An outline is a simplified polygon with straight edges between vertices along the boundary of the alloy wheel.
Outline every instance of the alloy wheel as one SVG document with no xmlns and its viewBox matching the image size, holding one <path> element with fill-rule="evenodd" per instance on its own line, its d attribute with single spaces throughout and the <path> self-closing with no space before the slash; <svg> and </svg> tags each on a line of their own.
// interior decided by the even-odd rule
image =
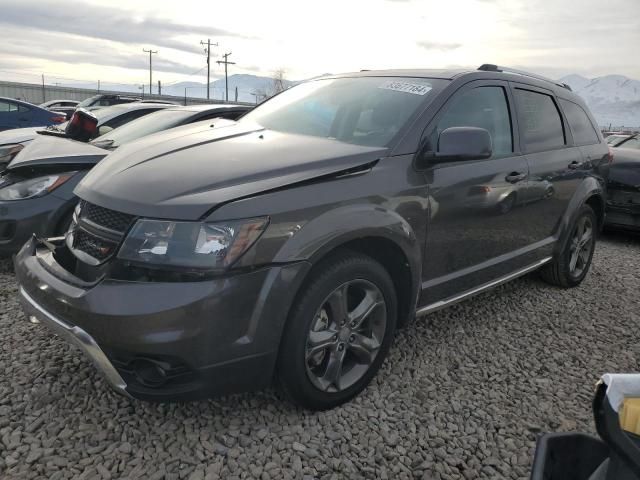
<svg viewBox="0 0 640 480">
<path fill-rule="evenodd" d="M 307 375 L 315 387 L 324 392 L 340 392 L 352 386 L 365 375 L 374 361 L 382 345 L 386 330 L 387 322 L 386 306 L 383 295 L 378 287 L 369 281 L 359 279 L 347 282 L 335 289 L 324 301 L 318 310 L 312 323 L 307 339 L 305 358 Z"/>
<path fill-rule="evenodd" d="M 575 278 L 579 277 L 588 266 L 594 244 L 594 231 L 591 219 L 587 216 L 583 216 L 578 221 L 571 240 L 570 248 L 569 271 L 571 276 Z"/>
</svg>

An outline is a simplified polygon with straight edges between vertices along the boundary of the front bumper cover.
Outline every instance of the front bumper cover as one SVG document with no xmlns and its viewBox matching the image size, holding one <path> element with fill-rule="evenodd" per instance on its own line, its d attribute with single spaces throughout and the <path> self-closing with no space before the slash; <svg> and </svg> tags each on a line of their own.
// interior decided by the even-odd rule
<svg viewBox="0 0 640 480">
<path fill-rule="evenodd" d="M 19 289 L 19 298 L 22 305 L 23 309 L 31 321 L 36 320 L 34 323 L 40 323 L 44 324 L 54 332 L 69 342 L 80 348 L 93 363 L 98 370 L 102 373 L 109 384 L 118 393 L 130 397 L 129 393 L 126 390 L 126 383 L 115 368 L 93 337 L 80 327 L 68 324 L 43 308 L 21 287 Z"/>
<path fill-rule="evenodd" d="M 188 400 L 264 388 L 271 383 L 276 362 L 279 343 L 291 303 L 310 266 L 307 262 L 270 266 L 243 273 L 232 274 L 201 281 L 179 282 L 128 281 L 106 278 L 90 285 L 84 284 L 55 262 L 55 255 L 38 240 L 32 237 L 15 258 L 15 270 L 25 311 L 83 350 L 118 392 L 142 399 L 158 401 Z M 166 363 L 170 379 L 164 384 L 155 387 L 142 382 L 132 369 L 136 362 L 143 359 Z"/>
</svg>

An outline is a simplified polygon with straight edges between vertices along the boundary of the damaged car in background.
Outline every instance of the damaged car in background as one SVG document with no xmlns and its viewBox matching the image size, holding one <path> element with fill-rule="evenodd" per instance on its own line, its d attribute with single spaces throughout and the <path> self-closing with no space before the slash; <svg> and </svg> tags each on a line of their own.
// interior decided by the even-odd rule
<svg viewBox="0 0 640 480">
<path fill-rule="evenodd" d="M 11 160 L 30 142 L 43 135 L 49 135 L 75 139 L 81 141 L 86 141 L 104 134 L 129 122 L 148 114 L 172 106 L 162 103 L 146 103 L 139 102 L 135 103 L 119 105 L 101 109 L 92 113 L 82 109 L 77 109 L 68 122 L 63 117 L 61 124 L 46 128 L 41 127 L 21 128 L 0 132 L 0 173 L 4 170 Z"/>
<path fill-rule="evenodd" d="M 226 119 L 235 120 L 252 107 L 230 104 L 184 106 L 175 106 L 161 109 L 130 122 L 87 143 L 73 140 L 69 136 L 84 139 L 93 137 L 97 127 L 89 115 L 81 121 L 77 129 L 68 128 L 66 135 L 41 135 L 26 146 L 0 175 L 0 257 L 16 253 L 32 234 L 42 237 L 62 235 L 71 223 L 71 216 L 77 200 L 72 190 L 94 165 L 111 152 L 125 144 L 160 131 L 177 128 L 176 135 L 197 131 L 207 132 Z"/>
<path fill-rule="evenodd" d="M 640 231 L 640 148 L 626 148 L 627 142 L 620 147 L 612 148 L 614 160 L 610 167 L 609 178 L 607 188 L 607 204 L 606 227 L 616 229 Z"/>
</svg>

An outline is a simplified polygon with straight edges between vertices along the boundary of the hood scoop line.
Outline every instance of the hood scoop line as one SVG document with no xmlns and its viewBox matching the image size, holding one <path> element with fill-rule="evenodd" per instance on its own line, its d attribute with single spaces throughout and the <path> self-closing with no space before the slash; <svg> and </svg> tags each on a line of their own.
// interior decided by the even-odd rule
<svg viewBox="0 0 640 480">
<path fill-rule="evenodd" d="M 236 138 L 263 131 L 266 130 L 263 128 L 253 130 L 240 132 L 235 134 L 207 140 L 182 147 L 164 152 L 160 154 L 151 157 L 145 160 L 138 163 L 132 165 L 121 171 L 125 171 L 135 167 L 138 167 L 143 164 L 158 158 L 194 148 L 201 146 L 210 144 L 225 140 Z"/>
</svg>

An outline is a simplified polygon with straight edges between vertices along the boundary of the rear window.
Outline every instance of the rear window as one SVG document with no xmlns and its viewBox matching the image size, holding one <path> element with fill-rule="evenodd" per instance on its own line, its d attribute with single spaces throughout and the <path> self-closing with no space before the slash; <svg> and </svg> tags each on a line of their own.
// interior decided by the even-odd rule
<svg viewBox="0 0 640 480">
<path fill-rule="evenodd" d="M 522 133 L 522 140 L 527 152 L 538 152 L 563 147 L 566 143 L 562 120 L 558 109 L 552 96 L 545 94 L 517 88 L 515 92 L 515 98 L 519 121 Z"/>
<path fill-rule="evenodd" d="M 578 105 L 569 101 L 560 99 L 560 103 L 570 126 L 575 145 L 589 145 L 599 143 L 599 138 L 594 128 L 585 111 Z"/>
</svg>

